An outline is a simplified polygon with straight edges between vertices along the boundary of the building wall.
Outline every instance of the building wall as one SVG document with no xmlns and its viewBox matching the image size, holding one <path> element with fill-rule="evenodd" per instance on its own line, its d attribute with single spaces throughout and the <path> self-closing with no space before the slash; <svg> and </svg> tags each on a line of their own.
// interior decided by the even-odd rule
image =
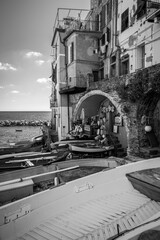
<svg viewBox="0 0 160 240">
<path fill-rule="evenodd" d="M 138 69 L 151 66 L 155 64 L 160 63 L 160 57 L 157 51 L 156 50 L 158 47 L 158 40 L 160 36 L 160 23 L 148 22 L 146 18 L 147 14 L 143 15 L 141 18 L 137 19 L 137 15 L 134 15 L 137 9 L 137 1 L 129 0 L 125 1 L 121 1 L 119 0 L 118 3 L 118 14 L 117 29 L 119 37 L 119 43 L 121 50 L 121 58 L 125 56 L 127 53 L 129 56 L 129 71 L 130 73 L 134 72 Z M 129 9 L 129 14 L 128 27 L 123 32 L 121 26 L 122 24 L 122 15 L 126 9 Z M 145 49 L 144 62 L 144 66 L 142 66 L 142 48 L 143 44 Z M 149 10 L 152 11 L 154 10 Z M 152 12 L 148 13 L 149 14 Z"/>
<path fill-rule="evenodd" d="M 68 103 L 66 95 L 60 95 L 59 92 L 62 87 L 66 86 L 66 75 L 65 56 L 65 48 L 61 41 L 61 39 L 63 36 L 65 34 L 57 31 L 57 33 L 55 37 L 53 45 L 54 54 L 53 58 L 54 56 L 54 66 L 56 70 L 56 83 L 57 84 L 53 83 L 52 91 L 56 90 L 57 107 L 52 109 L 52 119 L 56 119 L 55 120 L 56 129 L 58 133 L 58 138 L 61 139 L 66 136 L 66 135 L 68 132 L 68 107 L 67 103 Z"/>
<path fill-rule="evenodd" d="M 99 67 L 99 62 L 98 55 L 94 53 L 95 49 L 97 49 L 97 41 L 96 32 L 94 35 L 91 33 L 86 34 L 85 32 L 75 32 L 69 36 L 66 42 L 66 46 L 69 46 L 73 41 L 74 45 L 74 59 L 72 63 L 68 64 L 68 69 L 67 67 L 68 75 L 68 80 L 71 76 L 71 78 L 76 78 L 83 77 L 85 78 L 84 82 L 84 86 L 86 86 L 86 77 L 88 73 L 92 73 L 92 70 L 100 68 Z M 73 82 L 68 82 L 70 86 L 71 85 L 76 85 L 76 82 L 71 81 Z"/>
</svg>

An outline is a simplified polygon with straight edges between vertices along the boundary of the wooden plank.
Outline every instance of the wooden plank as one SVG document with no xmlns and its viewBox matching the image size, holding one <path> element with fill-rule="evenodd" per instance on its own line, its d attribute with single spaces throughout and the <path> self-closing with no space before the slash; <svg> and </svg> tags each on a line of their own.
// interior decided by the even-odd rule
<svg viewBox="0 0 160 240">
<path fill-rule="evenodd" d="M 36 232 L 35 228 L 33 231 L 32 229 L 29 233 L 29 235 L 33 237 L 34 239 L 39 240 L 44 240 L 43 234 L 42 236 L 40 232 Z M 49 240 L 49 238 L 45 237 L 45 240 Z M 54 238 L 53 237 L 53 239 L 54 239 Z M 60 238 L 59 237 L 59 239 L 60 239 Z"/>
<path fill-rule="evenodd" d="M 136 226 L 136 225 L 132 218 L 131 219 L 130 215 L 126 215 L 125 218 L 128 222 L 131 228 L 137 227 Z"/>
<path fill-rule="evenodd" d="M 45 223 L 46 224 L 41 224 L 37 229 L 36 227 L 36 232 L 39 234 L 43 235 L 43 238 L 44 236 L 46 240 L 46 238 L 50 240 L 51 240 L 55 238 L 56 239 L 61 239 L 65 238 L 67 240 L 71 240 L 72 238 L 67 236 L 67 235 L 66 231 L 65 233 L 59 232 L 59 229 L 54 228 Z M 49 237 L 49 239 L 48 236 L 51 236 L 52 238 Z M 34 230 L 35 232 L 35 229 Z M 44 237 L 43 239 L 44 240 Z"/>
<path fill-rule="evenodd" d="M 78 232 L 71 228 L 70 229 L 70 224 L 66 225 L 62 224 L 58 224 L 56 221 L 52 222 L 47 221 L 47 222 L 44 223 L 44 226 L 50 226 L 53 230 L 57 230 L 59 232 L 63 234 L 66 234 L 68 237 L 76 239 L 74 238 L 78 238 L 82 236 L 82 233 L 78 233 Z"/>
<path fill-rule="evenodd" d="M 148 207 L 150 207 L 150 209 L 151 209 L 153 213 L 157 213 L 155 212 L 160 211 L 160 205 L 156 202 L 153 200 L 150 202 L 149 201 Z"/>
<path fill-rule="evenodd" d="M 108 226 L 109 225 L 105 226 L 104 225 L 104 229 L 106 238 L 107 239 L 111 237 L 111 233 Z"/>
<path fill-rule="evenodd" d="M 27 233 L 22 237 L 26 240 L 39 240 L 37 239 L 36 239 L 28 233 Z M 53 240 L 54 240 L 54 239 L 53 238 Z"/>
<path fill-rule="evenodd" d="M 80 236 L 85 234 L 87 233 L 89 229 L 87 227 L 87 230 L 85 229 L 80 228 L 80 225 L 79 227 L 77 223 L 77 225 L 69 222 L 69 226 L 66 226 L 69 228 L 69 232 L 70 230 L 73 234 L 77 234 L 79 236 L 80 234 Z M 52 225 L 56 226 L 60 226 L 63 230 L 64 229 L 66 228 L 65 221 L 64 219 L 64 222 L 60 220 L 58 220 L 58 221 L 54 219 L 50 219 L 50 220 L 46 222 L 51 225 L 52 227 Z"/>
<path fill-rule="evenodd" d="M 46 231 L 45 231 L 39 227 L 35 228 L 34 231 L 35 231 L 42 236 L 44 240 L 48 239 L 46 240 L 51 240 L 58 239 L 56 238 L 52 235 Z"/>
<path fill-rule="evenodd" d="M 126 218 L 127 217 L 123 217 L 123 219 L 122 220 L 126 228 L 127 229 L 131 229 L 131 226 Z"/>
<path fill-rule="evenodd" d="M 68 221 L 72 227 L 78 231 L 80 231 L 84 234 L 86 234 L 90 231 L 93 231 L 95 228 L 93 226 L 89 226 L 85 223 L 87 222 L 78 221 L 78 219 L 76 218 L 70 217 L 69 213 L 68 212 L 67 216 L 63 215 L 60 216 L 62 217 L 57 217 L 56 220 L 58 220 L 59 224 L 63 224 L 65 222 L 63 221 Z"/>
<path fill-rule="evenodd" d="M 139 209 L 137 209 L 135 214 L 138 222 L 139 222 L 139 224 L 143 222 L 144 220 L 144 219 L 141 215 Z M 132 214 L 132 216 L 133 216 L 133 215 Z"/>
<path fill-rule="evenodd" d="M 117 232 L 114 227 L 113 224 L 110 224 L 108 225 L 111 233 L 111 236 L 115 236 L 117 233 Z"/>
</svg>

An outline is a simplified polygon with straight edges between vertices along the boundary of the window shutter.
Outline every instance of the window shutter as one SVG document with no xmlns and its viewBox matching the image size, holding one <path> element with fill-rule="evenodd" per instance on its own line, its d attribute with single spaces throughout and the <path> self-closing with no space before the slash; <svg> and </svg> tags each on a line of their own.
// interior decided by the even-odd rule
<svg viewBox="0 0 160 240">
<path fill-rule="evenodd" d="M 71 62 L 74 61 L 74 42 L 72 42 L 71 45 Z"/>
<path fill-rule="evenodd" d="M 99 15 L 97 14 L 95 18 L 95 31 L 99 31 Z"/>
<path fill-rule="evenodd" d="M 107 26 L 107 42 L 110 43 L 110 30 Z"/>
<path fill-rule="evenodd" d="M 71 45 L 69 45 L 68 48 L 68 64 L 70 64 L 71 60 L 71 52 L 70 48 L 71 50 Z"/>
<path fill-rule="evenodd" d="M 122 32 L 129 27 L 129 9 L 127 9 L 122 13 L 121 18 L 121 30 Z"/>
<path fill-rule="evenodd" d="M 112 0 L 109 0 L 107 4 L 107 24 L 111 21 L 112 15 Z"/>
</svg>

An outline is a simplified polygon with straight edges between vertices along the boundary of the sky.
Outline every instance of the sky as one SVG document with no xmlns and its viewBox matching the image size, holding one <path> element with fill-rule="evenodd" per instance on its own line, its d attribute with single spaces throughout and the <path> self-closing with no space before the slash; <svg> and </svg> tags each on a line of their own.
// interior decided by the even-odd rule
<svg viewBox="0 0 160 240">
<path fill-rule="evenodd" d="M 58 8 L 90 9 L 90 0 L 0 0 L 0 111 L 50 111 L 51 80 L 50 78 L 51 74 L 51 65 L 52 59 L 51 55 L 52 51 L 51 43 L 53 35 L 53 28 L 54 22 Z"/>
</svg>

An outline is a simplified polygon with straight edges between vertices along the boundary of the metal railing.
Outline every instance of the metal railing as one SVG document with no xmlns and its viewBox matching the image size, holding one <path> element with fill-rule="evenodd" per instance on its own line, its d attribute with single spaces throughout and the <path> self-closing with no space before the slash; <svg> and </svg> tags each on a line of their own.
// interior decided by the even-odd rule
<svg viewBox="0 0 160 240">
<path fill-rule="evenodd" d="M 73 9 L 63 8 L 59 8 L 57 11 L 57 15 L 55 21 L 53 29 L 54 32 L 56 28 L 63 29 L 67 31 L 72 30 L 91 31 L 100 31 L 100 25 L 99 21 L 94 21 L 90 20 L 91 10 L 81 9 Z"/>
<path fill-rule="evenodd" d="M 155 17 L 156 17 L 158 13 L 159 16 L 160 6 L 160 0 L 148 0 L 147 3 L 147 17 L 148 21 L 156 21 Z"/>
<path fill-rule="evenodd" d="M 148 8 L 157 8 L 155 9 L 160 8 L 160 0 L 149 0 L 147 1 L 148 5 Z"/>
</svg>

